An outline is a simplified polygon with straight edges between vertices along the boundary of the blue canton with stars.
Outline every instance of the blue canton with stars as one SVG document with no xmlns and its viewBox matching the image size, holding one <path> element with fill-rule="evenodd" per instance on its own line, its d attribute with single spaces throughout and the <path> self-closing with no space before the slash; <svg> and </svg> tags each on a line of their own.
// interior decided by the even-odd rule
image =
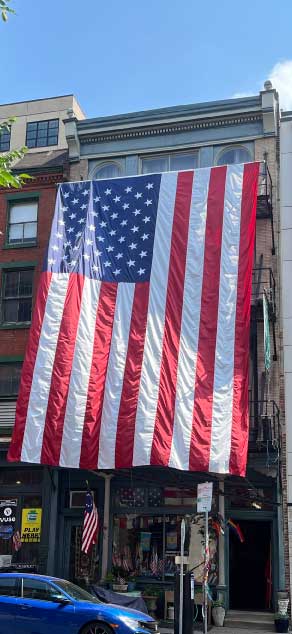
<svg viewBox="0 0 292 634">
<path fill-rule="evenodd" d="M 91 278 L 109 282 L 147 282 L 150 278 L 156 221 L 161 178 L 160 174 L 62 184 L 59 189 L 56 208 L 45 267 L 48 271 L 65 273 L 76 272 Z"/>
</svg>

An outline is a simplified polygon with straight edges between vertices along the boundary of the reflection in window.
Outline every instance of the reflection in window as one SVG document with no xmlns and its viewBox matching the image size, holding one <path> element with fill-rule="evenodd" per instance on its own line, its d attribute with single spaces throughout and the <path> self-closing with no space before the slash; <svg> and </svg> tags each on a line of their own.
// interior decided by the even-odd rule
<svg viewBox="0 0 292 634">
<path fill-rule="evenodd" d="M 102 167 L 97 168 L 94 174 L 94 178 L 99 180 L 100 179 L 114 178 L 120 176 L 120 169 L 118 165 L 114 163 L 110 163 L 100 166 Z"/>
<path fill-rule="evenodd" d="M 22 363 L 18 362 L 19 363 L 0 363 L 0 396 L 16 396 L 18 393 Z"/>
<path fill-rule="evenodd" d="M 169 171 L 178 171 L 182 170 L 195 169 L 198 165 L 198 156 L 197 152 L 190 152 L 186 153 L 174 153 L 151 157 L 142 159 L 142 174 L 159 173 Z"/>
<path fill-rule="evenodd" d="M 50 119 L 52 120 L 32 122 L 27 123 L 26 136 L 26 145 L 28 148 L 43 147 L 50 146 L 58 144 L 59 120 L 57 119 Z"/>
<path fill-rule="evenodd" d="M 21 270 L 7 271 L 3 272 L 3 288 L 2 311 L 2 322 L 7 323 L 27 323 L 31 321 L 32 301 L 33 277 L 34 272 L 32 268 L 27 270 Z"/>
<path fill-rule="evenodd" d="M 249 152 L 246 148 L 240 147 L 235 147 L 233 148 L 227 148 L 221 153 L 217 162 L 217 165 L 226 165 L 238 163 L 243 163 L 251 161 L 251 157 Z"/>
<path fill-rule="evenodd" d="M 12 204 L 10 208 L 9 218 L 8 237 L 9 244 L 20 244 L 34 242 L 36 241 L 37 233 L 37 221 L 38 203 L 35 201 L 20 202 Z"/>
</svg>

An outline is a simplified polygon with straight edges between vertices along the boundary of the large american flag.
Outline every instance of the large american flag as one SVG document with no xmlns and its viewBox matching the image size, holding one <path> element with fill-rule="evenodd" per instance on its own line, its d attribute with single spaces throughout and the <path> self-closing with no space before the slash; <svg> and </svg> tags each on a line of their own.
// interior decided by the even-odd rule
<svg viewBox="0 0 292 634">
<path fill-rule="evenodd" d="M 86 499 L 84 515 L 84 519 L 82 535 L 81 551 L 87 554 L 93 545 L 97 543 L 98 531 L 99 524 L 97 508 L 96 508 L 93 496 L 89 490 L 86 494 Z"/>
<path fill-rule="evenodd" d="M 48 253 L 38 291 L 17 406 L 14 432 L 8 460 L 93 469 L 121 468 L 142 465 L 164 465 L 184 470 L 205 471 L 243 475 L 245 471 L 248 439 L 248 373 L 250 304 L 258 173 L 259 163 L 95 181 L 64 183 L 59 187 Z"/>
</svg>

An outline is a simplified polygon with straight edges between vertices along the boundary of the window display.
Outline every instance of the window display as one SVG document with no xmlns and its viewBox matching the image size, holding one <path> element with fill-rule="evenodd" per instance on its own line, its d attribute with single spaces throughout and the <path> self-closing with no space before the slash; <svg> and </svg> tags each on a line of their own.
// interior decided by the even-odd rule
<svg viewBox="0 0 292 634">
<path fill-rule="evenodd" d="M 41 523 L 42 499 L 40 495 L 28 496 L 23 495 L 11 498 L 2 498 L 0 501 L 0 570 L 8 567 L 11 565 L 19 566 L 20 568 L 27 567 L 37 568 L 39 561 L 39 554 L 41 534 Z"/>
<path fill-rule="evenodd" d="M 114 517 L 113 545 L 112 564 L 114 573 L 118 576 L 150 577 L 160 579 L 173 575 L 176 569 L 175 556 L 180 553 L 180 528 L 182 516 L 143 516 L 135 514 Z M 187 527 L 185 549 L 185 555 L 188 555 L 189 527 Z"/>
</svg>

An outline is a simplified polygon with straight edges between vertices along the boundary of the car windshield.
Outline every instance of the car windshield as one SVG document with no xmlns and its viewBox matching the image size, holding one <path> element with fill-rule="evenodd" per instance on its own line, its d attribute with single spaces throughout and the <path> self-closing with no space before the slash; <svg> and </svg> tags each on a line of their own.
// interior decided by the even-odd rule
<svg viewBox="0 0 292 634">
<path fill-rule="evenodd" d="M 101 603 L 98 599 L 83 589 L 76 585 L 64 580 L 58 580 L 57 585 L 71 598 L 77 601 L 86 601 L 94 603 Z"/>
</svg>

